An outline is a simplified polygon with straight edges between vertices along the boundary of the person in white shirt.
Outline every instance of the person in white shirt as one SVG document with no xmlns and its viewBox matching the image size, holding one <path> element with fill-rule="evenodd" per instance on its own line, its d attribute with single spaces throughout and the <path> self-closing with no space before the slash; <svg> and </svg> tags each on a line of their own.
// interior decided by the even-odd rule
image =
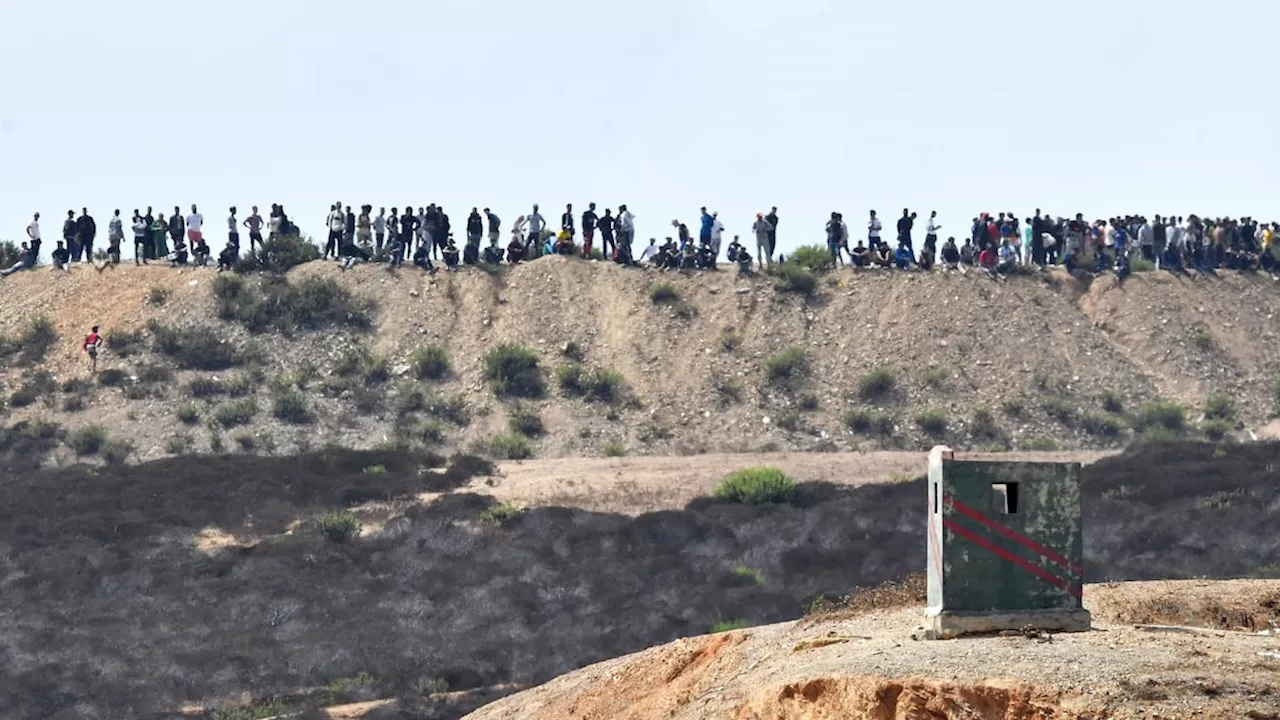
<svg viewBox="0 0 1280 720">
<path fill-rule="evenodd" d="M 629 255 L 634 239 L 634 216 L 628 209 L 626 204 L 619 205 L 618 222 L 620 230 L 618 234 L 618 239 L 619 243 L 625 242 Z"/>
<path fill-rule="evenodd" d="M 331 206 L 331 211 L 325 221 L 329 231 L 322 259 L 329 259 L 331 254 L 334 259 L 338 258 L 343 236 L 345 229 L 345 216 L 342 210 L 342 204 L 338 203 Z"/>
<path fill-rule="evenodd" d="M 252 213 L 242 224 L 249 229 L 250 249 L 251 254 L 254 252 L 255 244 L 261 245 L 263 241 L 261 230 L 264 224 L 259 212 L 257 205 L 252 206 Z"/>
<path fill-rule="evenodd" d="M 656 238 L 651 238 L 649 244 L 641 254 L 640 261 L 643 264 L 651 261 L 658 251 L 656 244 Z"/>
<path fill-rule="evenodd" d="M 39 250 L 41 243 L 41 236 L 39 224 L 40 213 L 34 213 L 32 222 L 27 226 L 26 231 L 29 238 L 29 248 L 31 256 L 38 261 Z"/>
<path fill-rule="evenodd" d="M 718 220 L 718 211 L 712 213 L 713 220 L 711 231 L 711 248 L 715 258 L 719 258 L 722 240 L 722 236 L 724 229 L 722 222 Z"/>
<path fill-rule="evenodd" d="M 937 231 L 941 229 L 941 225 L 937 223 L 937 215 L 936 211 L 931 211 L 927 224 L 925 242 L 925 248 L 931 252 L 936 252 L 937 235 Z"/>
<path fill-rule="evenodd" d="M 186 220 L 189 242 L 193 247 L 202 240 L 202 234 L 203 216 L 198 211 L 197 207 L 194 203 L 191 207 L 191 213 Z"/>
<path fill-rule="evenodd" d="M 372 224 L 375 240 L 375 251 L 377 255 L 381 255 L 387 228 L 386 211 L 385 207 L 380 207 L 378 215 L 373 219 Z"/>
<path fill-rule="evenodd" d="M 228 225 L 228 243 L 236 248 L 236 253 L 238 254 L 240 245 L 238 229 L 239 225 L 236 216 L 237 210 L 235 206 L 229 207 L 229 216 L 227 221 Z"/>
<path fill-rule="evenodd" d="M 870 219 L 867 226 L 868 230 L 869 245 L 873 247 L 878 247 L 881 242 L 882 223 L 877 217 L 875 210 L 870 210 Z"/>
</svg>

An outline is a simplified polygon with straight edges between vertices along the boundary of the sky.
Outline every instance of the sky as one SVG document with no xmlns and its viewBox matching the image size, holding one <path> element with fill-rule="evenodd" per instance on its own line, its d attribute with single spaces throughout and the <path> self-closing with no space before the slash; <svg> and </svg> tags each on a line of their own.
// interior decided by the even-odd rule
<svg viewBox="0 0 1280 720">
<path fill-rule="evenodd" d="M 32 212 L 40 211 L 45 239 L 57 236 L 67 209 L 87 207 L 103 232 L 113 209 L 201 205 L 216 253 L 229 206 L 282 204 L 303 231 L 318 237 L 331 202 L 393 206 L 442 204 L 460 231 L 471 208 L 490 206 L 507 226 L 536 201 L 553 224 L 566 204 L 627 205 L 636 216 L 638 240 L 672 235 L 672 218 L 695 225 L 700 205 L 719 212 L 728 232 L 748 238 L 754 214 L 778 206 L 780 248 L 820 242 L 829 212 L 842 211 L 855 239 L 871 207 L 889 224 L 908 206 L 924 217 L 936 209 L 945 234 L 966 232 L 969 219 L 983 211 L 1075 215 L 1198 213 L 1280 220 L 1276 178 L 1280 103 L 1274 92 L 1280 3 L 1096 0 L 1049 4 L 1010 0 L 792 0 L 780 3 L 757 0 L 436 0 L 425 2 L 310 0 L 166 1 L 0 0 L 0 238 L 21 239 Z"/>
</svg>

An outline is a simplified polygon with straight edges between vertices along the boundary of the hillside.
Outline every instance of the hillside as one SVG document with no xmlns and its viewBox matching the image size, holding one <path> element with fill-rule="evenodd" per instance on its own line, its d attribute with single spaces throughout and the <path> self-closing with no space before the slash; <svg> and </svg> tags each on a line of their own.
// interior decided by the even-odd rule
<svg viewBox="0 0 1280 720">
<path fill-rule="evenodd" d="M 738 278 L 734 273 L 667 274 L 552 257 L 493 274 L 477 270 L 434 275 L 367 265 L 345 273 L 332 263 L 311 262 L 288 273 L 292 288 L 319 278 L 374 304 L 368 329 L 353 328 L 338 314 L 320 318 L 321 330 L 282 333 L 218 319 L 213 270 L 122 266 L 100 274 L 78 266 L 72 273 L 20 273 L 6 280 L 0 300 L 0 329 L 6 336 L 1 375 L 11 422 L 36 419 L 73 429 L 95 423 L 131 443 L 137 460 L 221 448 L 294 453 L 329 443 L 362 449 L 389 445 L 490 450 L 497 455 L 546 457 L 795 450 L 925 449 L 940 439 L 962 449 L 1118 448 L 1151 423 L 1178 425 L 1165 414 L 1142 414 L 1143 404 L 1156 398 L 1186 406 L 1185 434 L 1232 432 L 1241 439 L 1276 433 L 1274 348 L 1280 336 L 1280 287 L 1265 278 L 1227 273 L 1208 279 L 1139 272 L 1120 285 L 1109 276 L 1085 284 L 1060 273 L 998 282 L 969 275 L 836 272 L 823 277 L 812 297 L 775 290 L 771 277 Z M 483 376 L 485 353 L 504 342 L 536 352 L 548 392 L 525 404 L 496 397 Z M 563 396 L 555 375 L 570 354 L 586 367 L 611 370 L 608 401 Z M 218 370 L 182 369 L 203 363 L 158 350 L 152 320 L 207 342 L 189 353 L 225 366 Z M 16 339 L 41 314 L 51 317 L 57 336 L 42 360 L 23 364 Z M 445 349 L 451 368 L 440 380 L 419 380 L 411 363 L 415 350 L 430 343 Z M 95 321 L 109 338 L 96 383 L 88 380 L 79 341 Z M 264 277 L 250 276 L 239 303 L 258 302 L 259 323 L 269 323 L 278 309 L 262 302 Z M 287 422 L 271 412 L 282 387 L 296 412 Z M 509 432 L 513 412 L 528 439 L 487 440 Z M 659 302 L 650 299 L 658 284 L 669 284 Z"/>
<path fill-rule="evenodd" d="M 676 509 L 659 504 L 636 515 L 526 500 L 524 508 L 498 502 L 523 485 L 524 467 L 393 451 L 324 450 L 300 456 L 168 458 L 138 465 L 78 466 L 17 471 L 7 454 L 0 491 L 0 597 L 5 608 L 6 645 L 0 651 L 0 718 L 51 718 L 194 717 L 235 720 L 337 704 L 396 698 L 367 717 L 453 718 L 494 699 L 589 665 L 686 637 L 701 636 L 726 620 L 761 626 L 800 618 L 814 601 L 916 574 L 925 564 L 923 479 L 840 475 L 868 458 L 839 454 L 809 455 L 830 465 L 790 465 L 802 487 L 791 504 L 750 507 L 701 496 Z M 1101 582 L 1179 578 L 1276 578 L 1280 539 L 1271 531 L 1277 520 L 1276 443 L 1224 447 L 1188 443 L 1164 447 L 1145 446 L 1083 468 L 1086 581 Z M 1254 652 L 1274 648 L 1274 638 L 1254 638 L 1262 646 L 1216 664 L 1216 655 L 1159 671 L 1162 690 L 1180 698 L 1209 676 L 1230 700 L 1263 692 L 1253 677 L 1215 672 L 1265 661 Z M 1088 691 L 1090 678 L 1111 681 L 1086 662 L 1066 676 L 1074 688 L 1055 688 L 1043 675 L 1065 665 L 1077 639 L 1056 640 L 1019 672 L 1043 693 Z M 1265 628 L 1280 606 L 1273 581 L 1264 595 L 1222 596 L 1212 622 Z M 1108 607 L 1110 622 L 1184 622 L 1179 605 L 1155 598 L 1140 603 L 1120 596 Z M 929 670 L 914 663 L 926 649 L 888 650 L 899 639 L 879 639 L 863 667 L 893 677 Z M 650 465 L 647 458 L 615 458 L 608 461 L 559 460 L 562 474 L 600 477 Z M 927 646 L 954 653 L 941 680 L 971 680 L 982 646 L 947 643 Z M 680 476 L 650 470 L 635 496 L 657 496 Z M 1141 666 L 1138 636 L 1127 633 L 1120 670 Z M 558 717 L 504 704 L 483 717 Z M 924 468 L 915 453 L 907 457 L 872 456 L 887 467 Z M 895 622 L 918 621 L 922 602 L 913 594 Z M 998 639 L 1005 660 L 1030 644 L 1022 639 Z M 669 704 L 684 696 L 655 685 L 654 703 Z M 1090 637 L 1095 660 L 1117 632 Z M 597 703 L 575 717 L 618 717 Z M 763 628 L 761 638 L 793 637 L 789 631 Z M 872 635 L 855 627 L 831 626 L 841 634 Z M 715 686 L 727 676 L 694 674 Z"/>
</svg>

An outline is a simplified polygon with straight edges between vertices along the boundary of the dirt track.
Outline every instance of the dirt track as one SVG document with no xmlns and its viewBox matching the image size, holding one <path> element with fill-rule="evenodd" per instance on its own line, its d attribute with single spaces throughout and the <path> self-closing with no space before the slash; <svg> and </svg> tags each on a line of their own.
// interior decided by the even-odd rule
<svg viewBox="0 0 1280 720">
<path fill-rule="evenodd" d="M 781 468 L 799 482 L 820 481 L 851 486 L 917 478 L 927 473 L 927 452 L 878 452 L 862 453 L 794 453 L 714 454 L 680 457 L 572 458 L 499 463 L 500 478 L 473 479 L 466 489 L 525 506 L 562 506 L 633 515 L 664 509 L 682 509 L 691 500 L 709 495 L 725 473 L 746 467 L 769 465 Z M 1089 463 L 1115 453 L 1095 451 L 1041 453 L 958 454 L 958 457 L 990 457 L 1005 460 L 1063 461 Z"/>
</svg>

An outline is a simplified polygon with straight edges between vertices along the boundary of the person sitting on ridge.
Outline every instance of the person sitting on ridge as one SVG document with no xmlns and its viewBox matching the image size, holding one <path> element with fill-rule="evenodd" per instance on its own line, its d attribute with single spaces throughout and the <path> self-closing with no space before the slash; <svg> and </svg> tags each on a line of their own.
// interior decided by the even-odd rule
<svg viewBox="0 0 1280 720">
<path fill-rule="evenodd" d="M 454 238 L 450 236 L 444 249 L 442 255 L 447 271 L 454 272 L 458 270 L 460 255 L 455 242 Z"/>
<path fill-rule="evenodd" d="M 57 240 L 55 249 L 52 253 L 52 260 L 53 270 L 59 271 L 69 272 L 70 252 L 65 246 L 63 240 Z"/>
</svg>

